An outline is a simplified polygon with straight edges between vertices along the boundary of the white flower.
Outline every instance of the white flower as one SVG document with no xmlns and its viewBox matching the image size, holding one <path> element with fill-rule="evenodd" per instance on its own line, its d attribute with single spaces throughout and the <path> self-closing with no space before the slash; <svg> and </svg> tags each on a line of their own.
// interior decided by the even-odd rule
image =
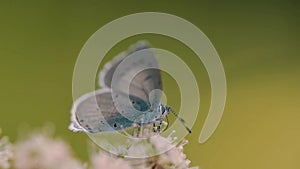
<svg viewBox="0 0 300 169">
<path fill-rule="evenodd" d="M 177 138 L 172 138 L 171 135 L 176 132 L 174 130 L 167 138 L 157 135 L 150 138 L 150 142 L 153 144 L 156 149 L 157 152 L 161 152 L 160 154 L 152 158 L 150 158 L 152 162 L 151 167 L 154 168 L 169 168 L 184 169 L 188 169 L 189 167 L 190 162 L 187 158 L 186 160 L 186 156 L 183 152 L 183 147 L 186 143 L 187 145 L 187 140 L 182 141 L 182 143 L 178 145 L 174 144 L 175 139 Z"/>
<path fill-rule="evenodd" d="M 189 169 L 190 160 L 186 159 L 186 155 L 183 152 L 183 146 L 188 143 L 187 140 L 182 141 L 182 143 L 178 145 L 173 142 L 177 139 L 172 137 L 172 134 L 176 132 L 174 131 L 166 138 L 156 133 L 152 132 L 151 128 L 147 128 L 138 133 L 133 133 L 139 137 L 135 138 L 131 138 L 126 145 L 121 148 L 116 149 L 112 149 L 109 151 L 118 155 L 128 162 L 129 162 L 133 169 L 139 169 L 183 169 Z M 130 158 L 132 157 L 139 157 L 137 158 Z"/>
<path fill-rule="evenodd" d="M 13 153 L 12 146 L 9 141 L 8 137 L 4 137 L 0 139 L 0 168 L 8 169 L 10 167 L 9 160 L 13 157 Z M 0 128 L 0 132 L 1 134 L 1 130 Z"/>
<path fill-rule="evenodd" d="M 15 168 L 18 169 L 81 169 L 86 168 L 82 164 L 72 157 L 72 154 L 69 147 L 66 143 L 61 140 L 52 138 L 43 134 L 35 134 L 28 139 L 19 143 L 15 147 Z"/>
<path fill-rule="evenodd" d="M 115 157 L 109 156 L 103 153 L 99 153 L 99 154 L 93 156 L 92 158 L 92 162 L 93 168 L 91 169 L 132 169 L 129 164 L 128 162 L 121 158 L 117 158 Z"/>
<path fill-rule="evenodd" d="M 181 144 L 177 145 L 173 143 L 176 139 L 177 138 L 172 138 L 171 135 L 176 132 L 175 131 L 171 131 L 173 132 L 166 138 L 163 137 L 159 135 L 150 138 L 150 142 L 155 146 L 158 152 L 164 152 L 158 156 L 155 160 L 155 165 L 159 166 L 163 166 L 165 168 L 169 167 L 172 168 L 187 169 L 189 165 L 190 161 L 186 159 L 186 155 L 183 152 L 183 146 L 189 142 L 187 140 L 183 140 Z"/>
</svg>

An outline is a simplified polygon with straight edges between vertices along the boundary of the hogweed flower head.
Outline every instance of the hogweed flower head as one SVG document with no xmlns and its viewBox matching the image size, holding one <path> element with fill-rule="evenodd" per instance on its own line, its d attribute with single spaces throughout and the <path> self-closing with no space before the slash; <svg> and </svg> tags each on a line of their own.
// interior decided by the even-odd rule
<svg viewBox="0 0 300 169">
<path fill-rule="evenodd" d="M 126 169 L 132 169 L 132 168 L 129 163 L 125 160 L 121 158 L 119 158 L 102 153 L 101 153 L 94 155 L 92 158 L 92 169 Z"/>
<path fill-rule="evenodd" d="M 6 169 L 10 168 L 10 165 L 9 160 L 11 160 L 13 156 L 13 151 L 11 143 L 9 141 L 8 137 L 2 137 L 0 140 L 0 168 Z M 1 133 L 1 128 L 0 130 L 0 135 Z"/>
<path fill-rule="evenodd" d="M 128 165 L 130 165 L 130 168 L 137 169 L 169 169 L 173 168 L 180 169 L 189 169 L 190 161 L 186 157 L 183 151 L 183 147 L 189 142 L 187 140 L 183 140 L 180 144 L 175 143 L 177 138 L 172 136 L 176 131 L 172 131 L 168 137 L 164 137 L 157 133 L 152 131 L 153 127 L 151 126 L 146 126 L 137 133 L 133 133 L 134 138 L 130 138 L 127 143 L 123 146 L 117 148 L 113 148 L 108 151 L 116 156 L 110 158 L 115 158 L 122 159 L 123 163 L 128 162 L 123 166 L 127 169 Z M 139 156 L 141 158 L 135 158 Z M 102 160 L 102 164 L 104 163 Z M 98 157 L 100 153 L 99 152 Z"/>
<path fill-rule="evenodd" d="M 74 169 L 84 169 L 85 167 L 78 161 L 73 157 L 69 146 L 63 141 L 59 139 L 55 139 L 45 134 L 32 134 L 29 138 L 16 144 L 15 149 L 15 157 L 14 161 L 16 169 Z"/>
</svg>

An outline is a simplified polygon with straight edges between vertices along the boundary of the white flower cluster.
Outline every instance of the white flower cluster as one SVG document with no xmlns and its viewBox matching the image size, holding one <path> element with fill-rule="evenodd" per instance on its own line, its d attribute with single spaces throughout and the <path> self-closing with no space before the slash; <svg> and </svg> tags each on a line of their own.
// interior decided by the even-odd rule
<svg viewBox="0 0 300 169">
<path fill-rule="evenodd" d="M 8 137 L 4 137 L 0 139 L 0 168 L 7 169 L 10 167 L 9 160 L 12 159 L 13 155 L 12 145 L 10 143 Z M 0 130 L 0 135 L 1 133 L 1 128 Z"/>
<path fill-rule="evenodd" d="M 103 153 L 99 153 L 99 154 L 94 155 L 92 159 L 92 169 L 126 169 L 132 169 L 132 168 L 129 163 L 125 160 L 121 158 L 117 158 Z"/>
<path fill-rule="evenodd" d="M 180 145 L 175 144 L 176 138 L 173 138 L 171 133 L 167 138 L 153 132 L 148 129 L 146 129 L 139 133 L 137 138 L 144 138 L 128 142 L 128 144 L 118 148 L 118 150 L 111 150 L 112 154 L 100 151 L 91 156 L 91 162 L 83 163 L 78 160 L 74 157 L 68 144 L 62 140 L 51 137 L 51 135 L 43 133 L 36 133 L 14 145 L 12 150 L 12 144 L 9 143 L 7 137 L 2 138 L 0 141 L 0 168 L 6 169 L 10 168 L 9 162 L 11 162 L 14 169 L 189 169 L 190 161 L 186 159 L 186 156 L 183 152 L 183 147 L 188 141 L 183 141 Z M 149 151 L 155 151 L 156 155 L 148 157 Z M 129 157 L 144 156 L 146 158 L 131 158 Z M 193 167 L 193 169 L 197 169 L 197 167 Z"/>
<path fill-rule="evenodd" d="M 22 141 L 15 145 L 14 158 L 14 164 L 16 169 L 55 169 L 83 169 L 85 165 L 83 165 L 73 157 L 69 147 L 64 141 L 58 139 L 54 139 L 44 134 L 34 134 L 26 140 Z"/>
<path fill-rule="evenodd" d="M 186 159 L 186 156 L 183 152 L 183 146 L 189 142 L 186 140 L 182 141 L 181 144 L 177 145 L 173 142 L 177 139 L 172 137 L 172 135 L 175 131 L 172 132 L 169 136 L 165 138 L 160 135 L 155 133 L 148 129 L 143 130 L 143 132 L 139 133 L 138 136 L 145 139 L 137 139 L 128 141 L 128 144 L 123 146 L 118 149 L 112 149 L 108 151 L 112 152 L 117 155 L 114 156 L 110 155 L 110 156 L 100 152 L 94 157 L 104 157 L 112 160 L 97 160 L 98 164 L 94 162 L 94 169 L 100 169 L 104 166 L 110 166 L 110 168 L 121 168 L 128 169 L 126 168 L 143 169 L 189 169 L 190 161 Z M 153 152 L 154 151 L 158 154 L 151 157 L 146 157 Z M 108 164 L 112 161 L 116 161 L 116 164 Z M 127 158 L 129 157 L 144 157 L 146 158 Z M 197 167 L 193 167 L 193 169 L 199 168 Z M 118 166 L 116 165 L 121 164 Z"/>
</svg>

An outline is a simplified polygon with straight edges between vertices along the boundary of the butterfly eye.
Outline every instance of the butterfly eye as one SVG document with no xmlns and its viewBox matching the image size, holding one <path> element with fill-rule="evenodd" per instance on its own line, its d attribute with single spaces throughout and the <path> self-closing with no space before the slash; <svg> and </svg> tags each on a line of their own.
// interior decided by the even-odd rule
<svg viewBox="0 0 300 169">
<path fill-rule="evenodd" d="M 160 106 L 160 110 L 163 116 L 164 112 L 165 114 L 165 110 L 164 106 Z"/>
</svg>

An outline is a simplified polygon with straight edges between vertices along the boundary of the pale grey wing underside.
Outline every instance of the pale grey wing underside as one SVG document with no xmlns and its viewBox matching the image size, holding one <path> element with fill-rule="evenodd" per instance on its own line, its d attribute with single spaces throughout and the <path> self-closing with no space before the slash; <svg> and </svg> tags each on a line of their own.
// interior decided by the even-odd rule
<svg viewBox="0 0 300 169">
<path fill-rule="evenodd" d="M 99 82 L 100 86 L 106 88 L 112 88 L 114 94 L 121 92 L 129 95 L 133 95 L 151 103 L 152 106 L 156 106 L 156 104 L 159 104 L 161 95 L 158 91 L 162 91 L 162 84 L 160 72 L 158 64 L 153 52 L 149 47 L 148 43 L 141 41 L 131 47 L 127 53 L 128 54 L 123 53 L 118 56 L 110 62 L 106 64 L 101 72 L 100 71 Z M 155 88 L 160 90 L 156 90 L 150 94 Z"/>
<path fill-rule="evenodd" d="M 111 61 L 105 64 L 104 67 L 101 71 L 99 75 L 99 80 L 98 82 L 100 87 L 105 88 L 111 88 L 111 83 L 113 75 L 117 67 L 122 61 L 126 56 L 126 55 L 125 51 L 117 56 Z"/>
<path fill-rule="evenodd" d="M 141 123 L 140 119 L 145 118 L 144 115 L 150 112 L 145 112 L 145 114 L 135 114 L 128 111 L 129 109 L 127 105 L 124 108 L 123 114 L 131 117 L 131 120 L 125 117 L 116 110 L 112 97 L 112 95 L 109 89 L 102 89 L 95 92 L 89 93 L 79 98 L 74 104 L 72 111 L 72 124 L 70 128 L 75 131 L 83 131 L 91 133 L 95 133 L 126 129 L 126 128 L 131 127 L 135 123 Z M 139 110 L 142 111 L 149 109 L 144 101 L 135 97 L 130 97 L 135 103 L 134 107 Z M 120 95 L 117 97 L 125 99 L 125 95 Z"/>
<path fill-rule="evenodd" d="M 120 59 L 116 62 L 115 60 L 108 64 L 111 69 L 103 69 L 106 71 L 101 71 L 102 75 L 101 80 L 111 79 L 111 83 L 109 85 L 112 89 L 114 99 L 116 98 L 115 95 L 122 93 L 129 95 L 138 97 L 143 100 L 147 102 L 152 108 L 156 108 L 160 102 L 162 86 L 161 76 L 158 64 L 153 52 L 145 43 L 141 43 L 133 47 L 127 56 Z M 121 105 L 127 105 L 130 103 L 129 99 L 123 100 L 117 99 L 122 102 Z M 107 73 L 103 76 L 103 72 Z M 104 82 L 104 84 L 108 84 L 108 82 Z"/>
<path fill-rule="evenodd" d="M 130 47 L 128 51 L 129 52 L 123 52 L 118 55 L 111 61 L 105 64 L 104 67 L 99 74 L 99 80 L 98 82 L 100 87 L 105 88 L 111 88 L 111 84 L 113 75 L 118 65 L 122 62 L 124 58 L 132 53 L 136 52 L 136 51 L 144 49 L 149 48 L 148 44 L 144 41 L 141 41 L 136 44 Z"/>
<path fill-rule="evenodd" d="M 110 62 L 106 64 L 104 68 L 100 73 L 99 84 L 103 89 L 90 93 L 84 95 L 76 100 L 71 111 L 72 115 L 71 119 L 72 123 L 69 128 L 74 131 L 82 131 L 90 133 L 95 133 L 125 129 L 133 126 L 134 123 L 149 123 L 156 119 L 157 112 L 160 101 L 162 87 L 161 76 L 157 61 L 153 53 L 153 52 L 145 42 L 140 42 L 131 47 L 127 53 L 122 53 Z"/>
<path fill-rule="evenodd" d="M 158 64 L 154 55 L 151 49 L 145 49 L 134 52 L 125 58 L 123 60 L 116 69 L 113 75 L 111 87 L 114 96 L 119 93 L 124 93 L 138 97 L 144 100 L 151 105 L 151 108 L 156 108 L 160 102 L 161 92 L 162 88 L 162 84 L 160 71 L 158 68 Z M 128 101 L 128 99 L 122 101 Z"/>
<path fill-rule="evenodd" d="M 128 54 L 122 53 L 110 62 L 106 64 L 104 68 L 100 73 L 99 84 L 103 89 L 85 95 L 81 97 L 74 103 L 72 111 L 72 122 L 70 129 L 74 131 L 82 131 L 92 133 L 94 133 L 124 129 L 130 127 L 135 123 L 150 123 L 156 118 L 158 105 L 160 101 L 162 87 L 161 76 L 157 61 L 153 52 L 145 42 L 140 42 L 130 48 Z"/>
</svg>

